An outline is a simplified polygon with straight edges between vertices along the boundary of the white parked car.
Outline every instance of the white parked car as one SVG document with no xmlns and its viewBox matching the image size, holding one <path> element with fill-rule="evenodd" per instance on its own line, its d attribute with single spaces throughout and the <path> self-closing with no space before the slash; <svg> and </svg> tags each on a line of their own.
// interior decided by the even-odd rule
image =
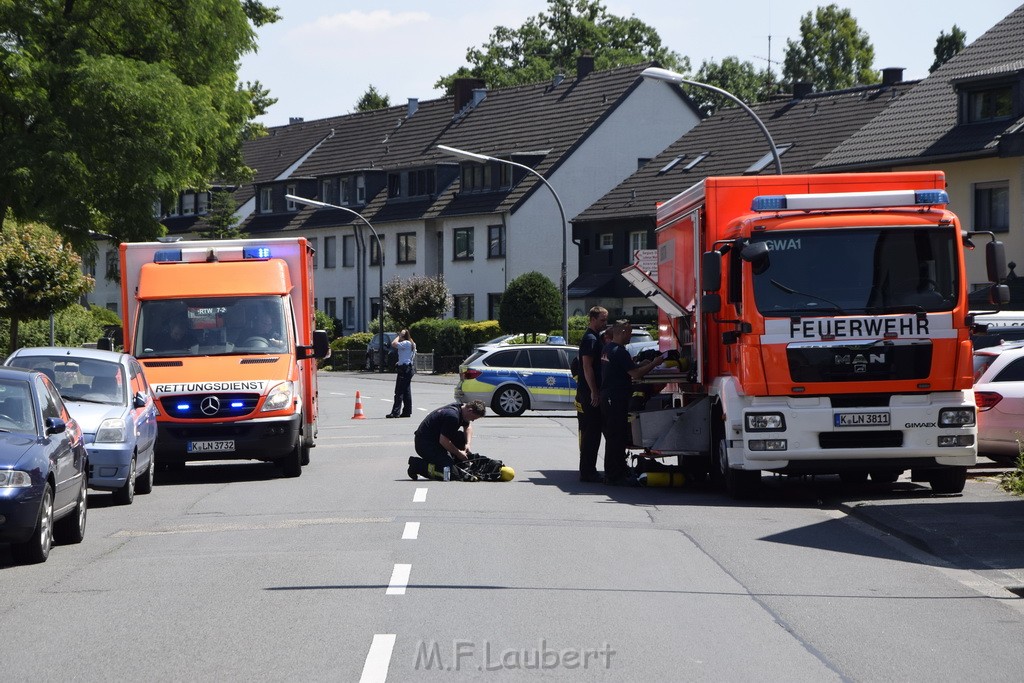
<svg viewBox="0 0 1024 683">
<path fill-rule="evenodd" d="M 975 392 L 978 412 L 979 454 L 1002 463 L 1011 465 L 1016 462 L 1024 442 L 1024 342 L 1014 342 L 979 349 L 974 352 Z"/>
</svg>

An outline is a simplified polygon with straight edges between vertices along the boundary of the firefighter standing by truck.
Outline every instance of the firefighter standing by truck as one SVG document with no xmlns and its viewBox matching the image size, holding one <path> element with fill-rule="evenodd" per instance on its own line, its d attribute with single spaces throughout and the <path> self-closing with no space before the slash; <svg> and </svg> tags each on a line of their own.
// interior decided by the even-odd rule
<svg viewBox="0 0 1024 683">
<path fill-rule="evenodd" d="M 602 432 L 602 425 L 600 404 L 601 370 L 601 360 L 603 345 L 603 331 L 608 321 L 608 310 L 600 306 L 593 306 L 589 312 L 589 324 L 581 340 L 578 353 L 579 367 L 577 382 L 576 402 L 579 434 L 579 477 L 581 482 L 597 483 L 603 481 L 597 469 L 597 461 Z"/>
</svg>

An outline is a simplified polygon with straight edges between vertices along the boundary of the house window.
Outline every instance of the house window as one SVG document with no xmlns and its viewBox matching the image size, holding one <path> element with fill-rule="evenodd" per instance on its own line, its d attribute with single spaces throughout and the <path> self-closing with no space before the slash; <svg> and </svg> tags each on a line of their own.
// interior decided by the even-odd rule
<svg viewBox="0 0 1024 683">
<path fill-rule="evenodd" d="M 286 199 L 286 211 L 297 211 L 298 207 L 294 201 L 290 199 Z M 291 195 L 296 195 L 296 185 L 291 184 L 286 186 L 286 194 Z"/>
<path fill-rule="evenodd" d="M 355 251 L 354 246 L 355 239 L 353 235 L 344 235 L 342 238 L 342 263 L 343 267 L 354 267 L 355 263 L 354 254 Z"/>
<path fill-rule="evenodd" d="M 512 175 L 513 167 L 507 164 L 500 164 L 499 169 L 499 189 L 505 189 L 511 187 L 512 183 Z"/>
<path fill-rule="evenodd" d="M 337 318 L 337 313 L 336 298 L 332 297 L 324 297 L 324 305 L 323 312 L 327 315 L 332 318 Z"/>
<path fill-rule="evenodd" d="M 339 186 L 339 203 L 343 206 L 347 206 L 350 202 L 351 193 L 350 186 L 352 180 L 351 177 L 342 177 Z"/>
<path fill-rule="evenodd" d="M 379 320 L 380 305 L 380 301 L 379 297 L 370 297 L 370 320 Z"/>
<path fill-rule="evenodd" d="M 331 178 L 321 180 L 321 201 L 328 203 L 333 203 L 337 201 L 337 179 Z"/>
<path fill-rule="evenodd" d="M 153 218 L 157 218 L 158 219 L 162 217 L 162 207 L 161 202 L 158 200 L 153 202 L 152 209 L 153 213 L 152 214 Z"/>
<path fill-rule="evenodd" d="M 774 154 L 769 151 L 743 172 L 746 174 L 758 173 L 764 169 L 770 164 L 774 165 Z M 783 156 L 792 146 L 792 144 L 776 145 L 776 151 L 779 157 Z"/>
<path fill-rule="evenodd" d="M 634 231 L 629 234 L 630 251 L 631 255 L 635 251 L 647 248 L 647 231 Z"/>
<path fill-rule="evenodd" d="M 260 188 L 260 213 L 268 213 L 272 211 L 272 191 L 270 187 Z"/>
<path fill-rule="evenodd" d="M 1000 181 L 998 182 L 978 183 L 974 185 L 974 230 L 989 230 L 993 232 L 1009 232 L 1009 192 L 1008 181 Z"/>
<path fill-rule="evenodd" d="M 120 275 L 119 272 L 119 255 L 117 250 L 108 250 L 105 255 L 105 279 L 109 281 L 117 281 Z"/>
<path fill-rule="evenodd" d="M 488 320 L 498 320 L 500 315 L 500 305 L 502 297 L 502 293 L 490 293 L 488 296 Z"/>
<path fill-rule="evenodd" d="M 433 169 L 421 169 L 423 170 L 411 171 L 408 174 L 408 197 L 423 196 L 428 196 L 434 194 L 435 190 L 435 173 Z"/>
<path fill-rule="evenodd" d="M 487 191 L 491 190 L 492 167 L 488 164 L 472 163 L 467 163 L 462 165 L 461 172 L 461 191 L 466 192 L 472 192 Z"/>
<path fill-rule="evenodd" d="M 1004 85 L 983 90 L 975 90 L 967 93 L 967 104 L 966 118 L 969 123 L 997 120 L 1010 117 L 1013 113 L 1013 88 L 1009 85 Z"/>
<path fill-rule="evenodd" d="M 613 233 L 602 233 L 599 237 L 599 249 L 604 250 L 612 250 L 614 243 L 614 237 Z"/>
<path fill-rule="evenodd" d="M 692 169 L 710 154 L 710 152 L 703 152 L 694 157 L 691 161 L 687 163 L 683 170 L 688 171 Z"/>
<path fill-rule="evenodd" d="M 397 198 L 402 196 L 401 189 L 401 174 L 397 173 L 388 174 L 388 198 Z"/>
<path fill-rule="evenodd" d="M 488 258 L 501 258 L 505 257 L 505 225 L 492 225 L 488 227 Z"/>
<path fill-rule="evenodd" d="M 343 316 L 342 321 L 345 328 L 350 329 L 355 327 L 355 297 L 344 297 L 342 306 L 343 312 Z"/>
<path fill-rule="evenodd" d="M 469 320 L 474 320 L 474 294 L 454 295 L 454 316 L 456 319 Z"/>
<path fill-rule="evenodd" d="M 380 237 L 380 243 L 379 245 L 377 239 L 370 238 L 370 265 L 381 265 L 381 250 L 385 241 L 384 237 Z"/>
<path fill-rule="evenodd" d="M 416 263 L 416 233 L 400 233 L 396 235 L 397 239 L 397 263 L 404 264 Z"/>
<path fill-rule="evenodd" d="M 453 238 L 453 260 L 472 260 L 474 256 L 473 239 L 474 228 L 471 227 L 467 228 L 455 228 Z"/>
<path fill-rule="evenodd" d="M 324 241 L 324 267 L 330 269 L 336 268 L 336 236 L 325 236 Z"/>
<path fill-rule="evenodd" d="M 361 205 L 365 203 L 366 198 L 365 177 L 366 176 L 360 175 L 356 177 L 356 203 Z"/>
<path fill-rule="evenodd" d="M 319 268 L 319 246 L 317 237 L 309 238 L 309 244 L 313 251 L 312 256 L 312 264 L 314 269 Z"/>
<path fill-rule="evenodd" d="M 197 214 L 202 215 L 208 214 L 209 208 L 210 196 L 210 192 L 201 192 L 197 194 L 197 205 L 196 210 Z"/>
<path fill-rule="evenodd" d="M 192 192 L 184 192 L 182 198 L 182 215 L 192 215 L 195 211 L 195 194 Z"/>
</svg>

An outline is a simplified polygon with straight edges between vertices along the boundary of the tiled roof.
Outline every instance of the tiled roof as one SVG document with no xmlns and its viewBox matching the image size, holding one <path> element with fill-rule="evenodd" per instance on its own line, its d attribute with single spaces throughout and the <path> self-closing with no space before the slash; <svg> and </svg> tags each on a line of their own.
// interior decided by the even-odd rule
<svg viewBox="0 0 1024 683">
<path fill-rule="evenodd" d="M 708 176 L 721 175 L 740 175 L 769 152 L 769 146 L 760 129 L 740 107 L 730 107 L 719 111 L 696 126 L 630 177 L 574 218 L 573 222 L 655 216 L 657 203 L 665 201 Z M 778 99 L 750 107 L 768 128 L 778 150 L 791 146 L 780 156 L 784 173 L 804 173 L 813 171 L 820 160 L 836 146 L 892 104 L 906 97 L 915 82 L 904 82 L 889 86 L 876 85 L 808 95 L 800 99 Z M 769 161 L 758 174 L 775 174 L 774 161 Z M 708 155 L 690 169 L 686 167 L 702 154 Z"/>
<path fill-rule="evenodd" d="M 1018 127 L 1022 120 L 958 126 L 958 98 L 953 84 L 963 80 L 1018 72 L 1024 69 L 1020 56 L 1024 42 L 1024 4 L 927 77 L 904 98 L 838 147 L 823 160 L 821 166 L 830 170 L 911 161 L 927 161 L 927 157 L 978 156 L 996 153 L 999 136 Z"/>
</svg>

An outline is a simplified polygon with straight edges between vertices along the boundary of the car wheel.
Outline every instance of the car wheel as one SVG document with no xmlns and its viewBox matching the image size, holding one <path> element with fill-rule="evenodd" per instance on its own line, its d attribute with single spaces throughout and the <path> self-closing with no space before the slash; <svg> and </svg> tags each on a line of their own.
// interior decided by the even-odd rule
<svg viewBox="0 0 1024 683">
<path fill-rule="evenodd" d="M 116 504 L 121 505 L 129 505 L 133 502 L 135 493 L 135 482 L 137 474 L 137 459 L 133 456 L 129 465 L 128 475 L 123 486 L 113 493 L 113 498 Z"/>
<path fill-rule="evenodd" d="M 967 467 L 958 467 L 952 466 L 930 471 L 928 478 L 929 483 L 934 493 L 943 494 L 952 494 L 961 493 L 965 486 L 967 471 Z"/>
<path fill-rule="evenodd" d="M 46 561 L 53 543 L 53 494 L 51 486 L 47 483 L 44 489 L 37 523 L 29 539 L 24 542 L 13 544 L 11 548 L 16 561 L 26 564 L 32 564 L 41 563 Z"/>
<path fill-rule="evenodd" d="M 57 522 L 54 526 L 54 536 L 57 541 L 64 544 L 74 544 L 81 543 L 84 537 L 87 519 L 87 487 L 86 480 L 83 474 L 81 489 L 76 506 L 72 512 Z"/>
<path fill-rule="evenodd" d="M 155 473 L 155 469 L 154 456 L 151 455 L 150 462 L 143 474 L 136 485 L 136 492 L 140 494 L 147 494 L 151 493 L 154 485 Z"/>
<path fill-rule="evenodd" d="M 283 475 L 290 478 L 300 476 L 302 471 L 302 441 L 300 436 L 298 441 L 289 454 L 276 460 L 276 464 L 282 468 Z"/>
<path fill-rule="evenodd" d="M 499 416 L 520 416 L 528 408 L 528 399 L 525 392 L 520 388 L 513 385 L 509 385 L 498 389 L 492 401 L 492 407 Z"/>
</svg>

